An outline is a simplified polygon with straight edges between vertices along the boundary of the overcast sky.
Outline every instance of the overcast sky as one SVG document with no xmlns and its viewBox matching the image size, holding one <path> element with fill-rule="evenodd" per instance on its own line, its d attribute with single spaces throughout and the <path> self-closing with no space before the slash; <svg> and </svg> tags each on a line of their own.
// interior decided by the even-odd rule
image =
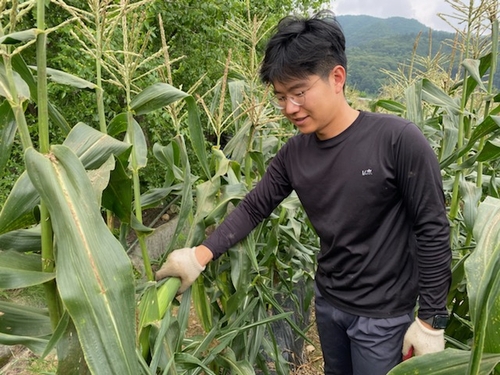
<svg viewBox="0 0 500 375">
<path fill-rule="evenodd" d="M 396 16 L 416 19 L 425 25 L 436 30 L 452 31 L 449 25 L 437 15 L 438 13 L 453 14 L 455 10 L 444 0 L 331 0 L 331 9 L 338 15 L 369 15 L 381 18 L 386 18 Z"/>
</svg>

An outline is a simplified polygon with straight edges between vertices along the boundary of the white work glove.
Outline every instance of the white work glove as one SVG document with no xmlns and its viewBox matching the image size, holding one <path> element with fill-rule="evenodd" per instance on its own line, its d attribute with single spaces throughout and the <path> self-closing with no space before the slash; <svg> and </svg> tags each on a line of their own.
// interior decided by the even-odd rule
<svg viewBox="0 0 500 375">
<path fill-rule="evenodd" d="M 156 272 L 155 276 L 156 282 L 167 277 L 179 277 L 181 281 L 181 285 L 178 291 L 178 294 L 182 294 L 185 290 L 189 288 L 205 268 L 198 261 L 195 254 L 195 247 L 190 248 L 183 248 L 176 250 L 169 254 L 163 266 Z"/>
<path fill-rule="evenodd" d="M 417 356 L 437 352 L 444 350 L 445 343 L 444 338 L 444 329 L 430 329 L 424 326 L 421 321 L 417 318 L 409 327 L 404 337 L 402 350 L 403 356 L 407 356 L 411 349 L 413 348 L 414 355 Z"/>
</svg>

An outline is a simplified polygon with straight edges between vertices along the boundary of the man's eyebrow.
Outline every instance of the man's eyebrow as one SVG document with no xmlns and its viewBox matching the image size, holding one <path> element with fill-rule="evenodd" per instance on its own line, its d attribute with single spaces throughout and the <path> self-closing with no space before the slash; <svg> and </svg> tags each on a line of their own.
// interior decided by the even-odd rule
<svg viewBox="0 0 500 375">
<path fill-rule="evenodd" d="M 298 81 L 291 86 L 287 88 L 287 91 L 292 91 L 300 88 L 304 88 L 307 86 L 308 82 L 309 81 Z M 282 92 L 276 91 L 276 90 L 274 86 L 273 85 L 273 90 L 274 94 L 278 94 Z"/>
</svg>

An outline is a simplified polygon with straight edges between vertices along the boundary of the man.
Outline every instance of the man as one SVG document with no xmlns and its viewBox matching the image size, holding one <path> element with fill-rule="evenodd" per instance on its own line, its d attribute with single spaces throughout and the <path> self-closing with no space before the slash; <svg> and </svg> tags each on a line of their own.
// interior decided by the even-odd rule
<svg viewBox="0 0 500 375">
<path fill-rule="evenodd" d="M 438 162 L 426 139 L 413 123 L 395 116 L 356 111 L 349 106 L 344 95 L 346 72 L 345 38 L 339 25 L 331 13 L 322 12 L 309 19 L 288 17 L 282 20 L 268 43 L 260 73 L 262 81 L 274 87 L 274 103 L 300 132 L 279 150 L 262 179 L 220 226 L 198 247 L 173 251 L 157 274 L 157 279 L 176 275 L 182 279 L 181 293 L 190 286 L 209 261 L 218 257 L 243 238 L 276 208 L 280 202 L 295 190 L 320 239 L 316 277 L 316 317 L 324 361 L 325 374 L 383 375 L 400 362 L 411 349 L 417 355 L 444 350 L 444 328 L 447 319 L 446 300 L 451 278 L 450 264 L 449 229 Z M 416 320 L 413 313 L 418 299 L 419 310 Z"/>
</svg>

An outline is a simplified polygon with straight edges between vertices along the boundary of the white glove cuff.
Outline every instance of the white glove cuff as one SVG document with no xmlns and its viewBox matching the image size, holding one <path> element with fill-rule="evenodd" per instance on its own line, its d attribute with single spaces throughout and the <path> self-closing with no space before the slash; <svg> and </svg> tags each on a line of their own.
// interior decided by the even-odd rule
<svg viewBox="0 0 500 375">
<path fill-rule="evenodd" d="M 205 270 L 206 266 L 202 266 L 199 262 L 196 257 L 196 252 L 195 254 L 196 247 L 192 247 L 189 252 L 189 260 L 194 269 L 195 269 L 201 273 L 201 272 Z"/>
<path fill-rule="evenodd" d="M 416 320 L 417 326 L 421 331 L 424 334 L 430 336 L 442 336 L 444 330 L 442 329 L 430 329 L 423 325 L 420 319 L 417 318 Z"/>
</svg>

